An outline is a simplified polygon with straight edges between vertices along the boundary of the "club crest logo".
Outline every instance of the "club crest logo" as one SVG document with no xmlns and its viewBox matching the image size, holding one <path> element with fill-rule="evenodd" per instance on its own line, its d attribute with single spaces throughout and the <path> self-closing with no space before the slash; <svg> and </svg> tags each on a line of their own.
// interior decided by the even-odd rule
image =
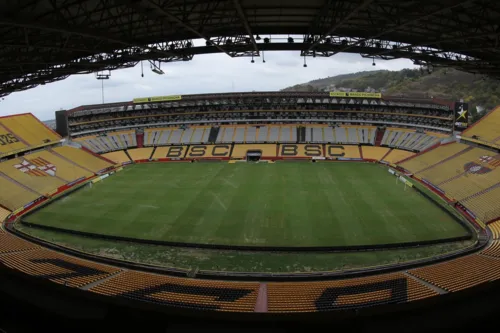
<svg viewBox="0 0 500 333">
<path fill-rule="evenodd" d="M 497 167 L 500 166 L 500 154 L 493 156 L 484 155 L 479 158 L 477 162 L 469 162 L 464 165 L 464 171 L 475 174 L 484 174 L 490 172 Z"/>
<path fill-rule="evenodd" d="M 14 165 L 15 168 L 22 172 L 32 176 L 56 176 L 56 166 L 52 164 L 46 160 L 40 157 L 31 160 L 25 159 L 19 164 Z"/>
</svg>

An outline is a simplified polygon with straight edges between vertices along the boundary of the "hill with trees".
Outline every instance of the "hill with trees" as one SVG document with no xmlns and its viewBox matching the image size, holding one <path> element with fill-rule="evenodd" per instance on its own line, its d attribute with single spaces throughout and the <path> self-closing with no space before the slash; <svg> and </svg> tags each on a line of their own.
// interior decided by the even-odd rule
<svg viewBox="0 0 500 333">
<path fill-rule="evenodd" d="M 439 68 L 431 73 L 417 69 L 405 69 L 398 71 L 379 70 L 375 71 L 368 71 L 322 78 L 283 89 L 282 91 L 364 91 L 382 92 L 387 95 L 394 95 L 412 97 L 434 97 L 457 101 L 461 99 L 468 101 L 473 123 L 500 103 L 500 82 L 481 75 L 476 75 L 452 69 Z"/>
</svg>

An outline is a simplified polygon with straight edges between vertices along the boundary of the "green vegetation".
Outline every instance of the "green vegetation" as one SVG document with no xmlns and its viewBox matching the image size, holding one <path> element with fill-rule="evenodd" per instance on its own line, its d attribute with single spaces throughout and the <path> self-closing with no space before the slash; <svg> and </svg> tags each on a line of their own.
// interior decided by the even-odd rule
<svg viewBox="0 0 500 333">
<path fill-rule="evenodd" d="M 301 272 L 324 271 L 339 271 L 399 263 L 432 257 L 439 254 L 448 253 L 472 245 L 472 241 L 458 242 L 414 248 L 397 250 L 337 253 L 263 253 L 228 251 L 202 250 L 145 245 L 123 242 L 104 241 L 22 226 L 18 224 L 17 228 L 24 232 L 48 241 L 56 243 L 85 252 L 110 258 L 167 267 L 172 267 L 190 270 L 197 268 L 201 270 L 244 272 Z"/>
<path fill-rule="evenodd" d="M 156 164 L 134 165 L 100 183 L 87 187 L 57 201 L 26 217 L 28 222 L 87 232 L 147 239 L 199 243 L 243 245 L 294 246 L 327 246 L 366 245 L 418 241 L 453 237 L 465 235 L 467 231 L 436 205 L 414 191 L 407 189 L 387 172 L 386 168 L 374 164 L 352 163 L 318 164 L 308 163 L 252 164 L 200 163 L 196 164 Z"/>
<path fill-rule="evenodd" d="M 488 111 L 500 104 L 500 82 L 482 75 L 476 75 L 452 69 L 443 68 L 434 70 L 431 74 L 417 69 L 405 69 L 398 71 L 392 71 L 382 70 L 361 72 L 324 78 L 297 85 L 284 89 L 284 91 L 322 91 L 330 85 L 334 85 L 338 88 L 346 88 L 364 91 L 369 88 L 383 92 L 388 95 L 414 97 L 433 97 L 454 100 L 464 99 L 467 103 L 468 101 L 473 123 L 481 118 L 486 112 L 477 113 L 476 106 L 480 106 Z"/>
</svg>

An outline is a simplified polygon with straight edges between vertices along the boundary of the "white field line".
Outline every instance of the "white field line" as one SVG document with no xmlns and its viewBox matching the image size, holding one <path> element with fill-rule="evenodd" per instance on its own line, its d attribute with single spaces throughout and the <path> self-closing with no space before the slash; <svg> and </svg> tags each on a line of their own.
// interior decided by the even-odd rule
<svg viewBox="0 0 500 333">
<path fill-rule="evenodd" d="M 219 196 L 215 193 L 211 191 L 211 193 L 222 208 L 226 211 L 227 211 L 227 209 L 223 202 L 221 200 Z"/>
<path fill-rule="evenodd" d="M 222 178 L 223 181 L 227 184 L 234 188 L 237 188 L 237 186 L 225 178 Z"/>
<path fill-rule="evenodd" d="M 144 208 L 151 208 L 156 209 L 160 208 L 158 206 L 150 205 L 139 205 L 139 207 Z"/>
</svg>

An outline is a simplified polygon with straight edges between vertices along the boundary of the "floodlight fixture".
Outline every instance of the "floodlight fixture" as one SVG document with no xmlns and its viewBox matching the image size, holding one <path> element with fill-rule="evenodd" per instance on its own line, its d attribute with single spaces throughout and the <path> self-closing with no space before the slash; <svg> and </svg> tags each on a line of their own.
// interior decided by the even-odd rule
<svg viewBox="0 0 500 333">
<path fill-rule="evenodd" d="M 152 61 L 150 60 L 151 71 L 159 75 L 161 75 L 165 74 L 163 70 L 161 70 L 160 66 L 161 62 L 158 62 L 158 65 L 156 65 L 155 61 Z"/>
<path fill-rule="evenodd" d="M 161 69 L 154 67 L 150 70 L 153 70 L 151 71 L 159 75 L 163 75 L 164 73 Z"/>
<path fill-rule="evenodd" d="M 294 43 L 294 39 L 292 37 L 288 37 L 288 43 Z"/>
</svg>

